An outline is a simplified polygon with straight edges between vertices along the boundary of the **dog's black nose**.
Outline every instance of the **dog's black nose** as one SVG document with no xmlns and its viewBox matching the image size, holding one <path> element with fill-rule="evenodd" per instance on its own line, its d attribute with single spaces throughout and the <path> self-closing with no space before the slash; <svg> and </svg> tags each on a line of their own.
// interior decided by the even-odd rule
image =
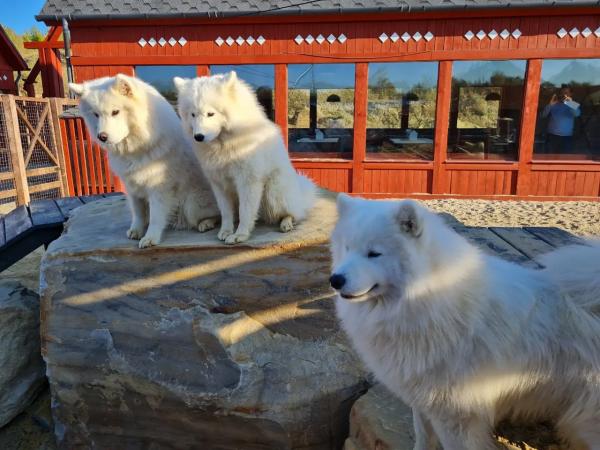
<svg viewBox="0 0 600 450">
<path fill-rule="evenodd" d="M 100 133 L 99 132 L 97 136 L 100 141 L 105 142 L 107 141 L 108 137 L 107 133 L 103 132 Z"/>
<path fill-rule="evenodd" d="M 202 142 L 204 140 L 205 136 L 202 134 L 199 133 L 194 135 L 194 139 L 199 142 Z"/>
<path fill-rule="evenodd" d="M 332 287 L 337 290 L 341 289 L 345 284 L 346 283 L 346 279 L 344 275 L 338 274 L 333 274 L 330 278 L 329 280 Z"/>
</svg>

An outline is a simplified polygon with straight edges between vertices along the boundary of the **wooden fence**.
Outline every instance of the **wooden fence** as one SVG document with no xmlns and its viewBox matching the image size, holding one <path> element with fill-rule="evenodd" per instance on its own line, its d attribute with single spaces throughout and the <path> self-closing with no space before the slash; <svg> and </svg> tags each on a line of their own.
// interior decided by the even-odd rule
<svg viewBox="0 0 600 450">
<path fill-rule="evenodd" d="M 77 105 L 77 101 L 60 98 L 37 98 L 0 95 L 0 204 L 12 203 L 18 205 L 28 204 L 32 200 L 78 195 L 99 194 L 123 190 L 121 183 L 110 171 L 105 153 L 93 142 L 86 129 L 81 118 L 75 114 L 69 114 L 69 110 Z"/>
</svg>

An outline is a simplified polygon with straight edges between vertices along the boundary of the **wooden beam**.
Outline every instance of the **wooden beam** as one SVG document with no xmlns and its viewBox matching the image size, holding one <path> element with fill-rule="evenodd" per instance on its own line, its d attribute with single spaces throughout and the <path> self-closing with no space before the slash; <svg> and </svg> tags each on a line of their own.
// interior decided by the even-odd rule
<svg viewBox="0 0 600 450">
<path fill-rule="evenodd" d="M 363 162 L 366 158 L 366 134 L 368 107 L 368 63 L 355 63 L 355 85 L 354 108 L 354 125 L 353 148 L 353 162 L 351 192 L 358 192 L 363 191 Z"/>
<path fill-rule="evenodd" d="M 275 104 L 275 123 L 280 127 L 286 147 L 288 146 L 288 73 L 286 64 L 277 64 L 275 67 L 275 84 L 274 88 Z"/>
<path fill-rule="evenodd" d="M 518 165 L 519 169 L 517 179 L 516 194 L 520 196 L 525 196 L 531 194 L 531 165 L 533 157 L 533 151 L 538 103 L 541 78 L 542 63 L 542 59 L 533 59 L 528 62 L 526 76 L 519 137 L 519 154 Z"/>
<path fill-rule="evenodd" d="M 433 167 L 433 177 L 432 194 L 439 194 L 445 193 L 447 189 L 445 164 L 447 156 L 448 133 L 451 95 L 452 73 L 452 61 L 440 61 L 438 68 L 437 99 L 435 123 Z"/>
<path fill-rule="evenodd" d="M 30 192 L 33 193 L 39 192 L 52 189 L 60 189 L 62 185 L 62 184 L 61 180 L 57 181 L 33 185 L 29 188 Z"/>
<path fill-rule="evenodd" d="M 69 191 L 69 187 L 67 177 L 67 171 L 65 157 L 64 146 L 60 124 L 60 115 L 62 112 L 62 106 L 64 102 L 60 99 L 52 98 L 50 101 L 50 106 L 52 129 L 51 129 L 56 148 L 58 161 L 59 161 L 58 168 L 60 172 L 60 178 L 62 182 L 61 192 L 61 196 L 65 196 Z"/>
<path fill-rule="evenodd" d="M 17 196 L 17 205 L 25 205 L 30 202 L 30 198 L 25 167 L 23 151 L 19 130 L 17 110 L 14 97 L 11 95 L 1 97 L 8 141 L 8 145 L 10 152 L 11 161 L 14 173 L 14 183 Z"/>
<path fill-rule="evenodd" d="M 36 41 L 32 42 L 23 42 L 25 49 L 64 49 L 64 42 L 60 41 L 48 42 L 50 41 Z"/>
</svg>

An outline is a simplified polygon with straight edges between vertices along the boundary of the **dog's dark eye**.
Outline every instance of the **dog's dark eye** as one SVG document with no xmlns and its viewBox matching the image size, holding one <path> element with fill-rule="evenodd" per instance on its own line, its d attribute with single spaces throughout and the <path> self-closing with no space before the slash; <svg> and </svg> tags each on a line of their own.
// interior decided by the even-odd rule
<svg viewBox="0 0 600 450">
<path fill-rule="evenodd" d="M 97 117 L 98 119 L 99 115 L 98 113 L 94 113 L 95 117 Z"/>
<path fill-rule="evenodd" d="M 381 253 L 373 251 L 369 251 L 367 256 L 369 257 L 367 258 L 375 258 L 381 256 Z"/>
<path fill-rule="evenodd" d="M 113 115 L 111 116 L 115 116 L 118 115 L 120 111 L 118 110 L 113 110 L 111 114 Z"/>
<path fill-rule="evenodd" d="M 214 112 L 210 112 L 208 113 L 207 114 L 208 117 L 213 117 L 214 116 Z"/>
<path fill-rule="evenodd" d="M 194 118 L 196 117 L 195 113 L 191 113 L 191 117 L 195 117 Z"/>
</svg>

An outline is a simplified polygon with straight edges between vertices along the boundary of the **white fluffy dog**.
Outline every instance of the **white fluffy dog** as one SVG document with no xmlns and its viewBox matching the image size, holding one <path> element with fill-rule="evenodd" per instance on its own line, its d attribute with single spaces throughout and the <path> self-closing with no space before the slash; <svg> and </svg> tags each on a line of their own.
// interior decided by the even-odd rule
<svg viewBox="0 0 600 450">
<path fill-rule="evenodd" d="M 600 244 L 566 247 L 542 257 L 543 270 L 533 270 L 484 254 L 447 226 L 438 216 L 413 201 L 370 201 L 351 198 L 343 194 L 338 197 L 339 220 L 332 236 L 333 274 L 329 280 L 337 292 L 336 309 L 343 326 L 362 359 L 379 380 L 413 408 L 417 449 L 435 449 L 438 438 L 445 450 L 484 450 L 498 448 L 492 434 L 494 425 L 503 418 L 542 418 L 555 421 L 560 434 L 575 448 L 600 449 Z"/>
<path fill-rule="evenodd" d="M 315 186 L 309 179 L 296 173 L 290 162 L 280 129 L 267 118 L 250 87 L 232 72 L 226 75 L 218 75 L 193 79 L 174 78 L 174 82 L 179 92 L 179 113 L 187 129 L 196 141 L 196 154 L 213 189 L 221 213 L 222 225 L 217 237 L 230 245 L 248 240 L 259 214 L 267 223 L 278 223 L 282 233 L 293 229 L 294 222 L 304 219 L 315 200 Z M 239 210 L 239 225 L 234 233 L 235 210 Z"/>
<path fill-rule="evenodd" d="M 140 239 L 139 248 L 160 244 L 165 228 L 169 225 L 179 228 L 196 228 L 202 231 L 214 228 L 218 219 L 218 210 L 213 196 L 194 155 L 191 141 L 182 133 L 181 124 L 172 106 L 151 86 L 137 79 L 122 75 L 98 79 L 80 84 L 69 84 L 71 91 L 81 97 L 80 109 L 90 133 L 108 152 L 111 168 L 125 183 L 132 215 L 132 224 L 126 235 L 132 239 Z"/>
</svg>

